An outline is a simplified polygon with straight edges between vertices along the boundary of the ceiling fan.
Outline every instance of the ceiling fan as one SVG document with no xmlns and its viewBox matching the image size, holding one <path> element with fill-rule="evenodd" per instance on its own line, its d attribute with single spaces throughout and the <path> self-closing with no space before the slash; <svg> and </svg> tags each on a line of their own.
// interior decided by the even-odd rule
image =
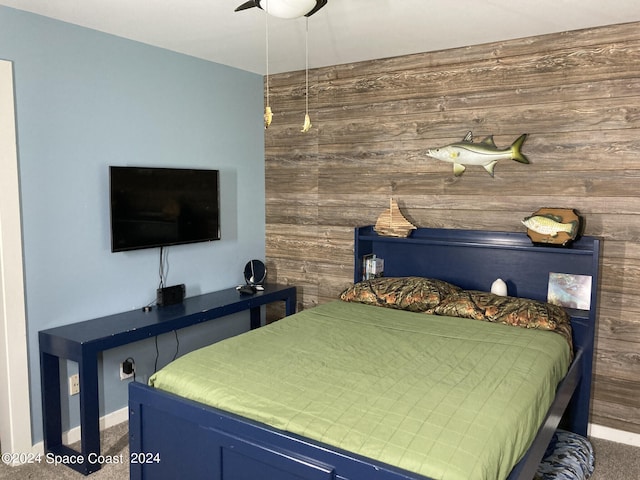
<svg viewBox="0 0 640 480">
<path fill-rule="evenodd" d="M 267 71 L 265 76 L 266 80 L 266 102 L 264 116 L 265 129 L 269 127 L 273 118 L 273 114 L 269 102 L 269 46 L 268 41 L 269 37 L 268 22 L 268 17 L 273 16 L 285 19 L 293 19 L 306 16 L 306 70 L 305 119 L 301 132 L 305 133 L 309 131 L 312 126 L 309 114 L 309 90 L 308 31 L 309 17 L 315 13 L 327 4 L 329 0 L 251 0 L 242 4 L 235 9 L 236 12 L 256 7 L 265 11 L 268 15 L 265 16 L 266 33 L 266 59 Z"/>
<path fill-rule="evenodd" d="M 309 17 L 326 5 L 328 0 L 250 0 L 237 7 L 235 11 L 240 11 L 256 7 L 265 10 L 269 14 L 281 18 L 285 18 L 289 19 L 304 16 Z"/>
</svg>

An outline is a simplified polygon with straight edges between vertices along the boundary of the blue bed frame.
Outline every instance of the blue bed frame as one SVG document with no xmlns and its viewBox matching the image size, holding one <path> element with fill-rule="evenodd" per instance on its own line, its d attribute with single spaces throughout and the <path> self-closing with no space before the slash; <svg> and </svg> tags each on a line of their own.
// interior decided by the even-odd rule
<svg viewBox="0 0 640 480">
<path fill-rule="evenodd" d="M 402 276 L 417 275 L 443 279 L 467 289 L 489 290 L 495 278 L 501 278 L 507 283 L 509 295 L 546 300 L 549 272 L 591 275 L 592 286 L 590 310 L 568 310 L 572 318 L 575 358 L 567 375 L 558 388 L 556 398 L 530 449 L 509 475 L 508 480 L 532 478 L 557 425 L 586 436 L 589 415 L 599 272 L 600 240 L 592 237 L 582 237 L 567 248 L 533 245 L 525 233 L 514 233 L 441 229 L 416 229 L 409 238 L 379 237 L 370 226 L 355 229 L 354 282 L 361 279 L 361 263 L 364 256 L 373 254 L 385 259 L 385 276 Z M 129 385 L 131 480 L 191 479 L 249 480 L 264 479 L 293 480 L 349 479 L 356 480 L 425 480 L 421 476 L 277 429 L 134 382 Z"/>
</svg>

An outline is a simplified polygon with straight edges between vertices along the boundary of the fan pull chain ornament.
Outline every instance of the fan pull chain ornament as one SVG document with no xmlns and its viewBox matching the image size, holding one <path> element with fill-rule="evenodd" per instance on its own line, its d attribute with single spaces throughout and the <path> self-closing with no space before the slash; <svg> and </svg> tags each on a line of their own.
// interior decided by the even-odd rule
<svg viewBox="0 0 640 480">
<path fill-rule="evenodd" d="M 264 119 L 265 129 L 268 129 L 272 122 L 273 116 L 273 114 L 270 106 L 267 105 L 265 108 Z"/>
<path fill-rule="evenodd" d="M 309 131 L 313 125 L 311 123 L 308 113 L 306 115 L 305 113 L 305 118 L 302 130 L 300 131 L 303 133 L 305 133 Z"/>
</svg>

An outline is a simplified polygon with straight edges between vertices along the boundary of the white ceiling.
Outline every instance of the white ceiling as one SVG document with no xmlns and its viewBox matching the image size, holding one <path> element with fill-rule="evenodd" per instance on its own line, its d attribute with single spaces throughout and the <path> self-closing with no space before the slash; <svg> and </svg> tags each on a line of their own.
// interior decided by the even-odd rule
<svg viewBox="0 0 640 480">
<path fill-rule="evenodd" d="M 309 63 L 311 68 L 443 49 L 611 24 L 640 21 L 640 1 L 633 0 L 328 0 L 328 4 L 309 19 Z M 266 73 L 265 12 L 255 8 L 236 13 L 234 9 L 246 0 L 0 0 L 0 4 L 27 11 L 260 74 Z M 305 18 L 286 20 L 269 17 L 269 74 L 305 69 Z"/>
</svg>

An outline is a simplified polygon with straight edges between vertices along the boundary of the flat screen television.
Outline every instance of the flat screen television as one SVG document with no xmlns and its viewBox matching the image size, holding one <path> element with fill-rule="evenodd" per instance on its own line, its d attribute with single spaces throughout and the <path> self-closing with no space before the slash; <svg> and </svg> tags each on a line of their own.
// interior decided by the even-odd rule
<svg viewBox="0 0 640 480">
<path fill-rule="evenodd" d="M 209 241 L 220 240 L 219 183 L 219 170 L 110 166 L 110 197 L 111 247 L 113 252 Z"/>
</svg>

